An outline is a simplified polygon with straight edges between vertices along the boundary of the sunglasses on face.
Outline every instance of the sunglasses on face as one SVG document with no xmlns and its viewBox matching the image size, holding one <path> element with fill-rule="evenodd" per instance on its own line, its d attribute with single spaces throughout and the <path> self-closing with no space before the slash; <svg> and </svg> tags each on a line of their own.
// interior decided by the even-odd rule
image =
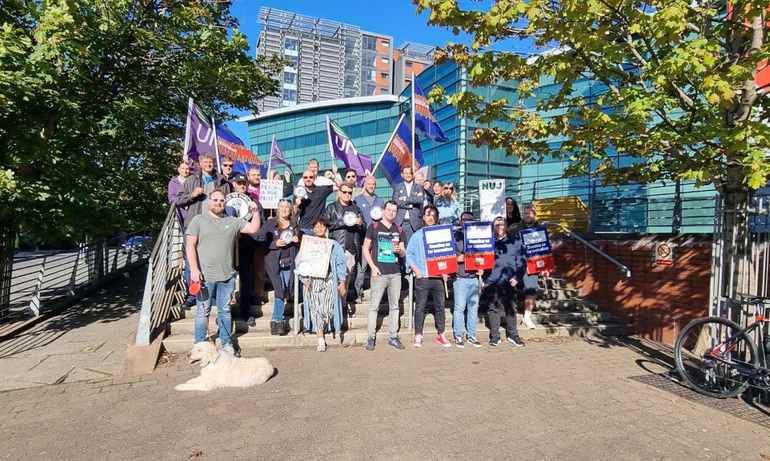
<svg viewBox="0 0 770 461">
<path fill-rule="evenodd" d="M 223 164 L 222 166 L 224 167 L 231 168 L 235 165 L 233 164 Z"/>
<path fill-rule="evenodd" d="M 314 177 L 312 176 L 304 176 L 301 178 L 306 179 L 314 179 Z"/>
<path fill-rule="evenodd" d="M 213 198 L 211 198 L 210 201 L 214 203 L 225 203 L 225 199 Z"/>
<path fill-rule="evenodd" d="M 448 190 L 452 191 L 455 190 L 451 187 L 444 187 L 444 190 Z"/>
<path fill-rule="evenodd" d="M 349 195 L 352 194 L 352 191 L 345 191 L 341 190 L 340 193 L 343 194 Z"/>
</svg>

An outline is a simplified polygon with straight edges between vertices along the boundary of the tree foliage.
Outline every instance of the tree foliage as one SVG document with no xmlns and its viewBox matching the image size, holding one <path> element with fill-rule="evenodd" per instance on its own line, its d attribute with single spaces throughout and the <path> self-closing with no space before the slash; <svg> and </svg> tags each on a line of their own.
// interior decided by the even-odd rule
<svg viewBox="0 0 770 461">
<path fill-rule="evenodd" d="M 515 98 L 489 101 L 468 89 L 445 97 L 461 114 L 475 119 L 484 127 L 475 131 L 472 141 L 499 148 L 530 162 L 553 156 L 572 160 L 567 175 L 592 175 L 608 183 L 645 182 L 672 179 L 694 180 L 701 184 L 713 182 L 720 192 L 748 191 L 765 185 L 770 168 L 766 159 L 770 138 L 767 97 L 759 92 L 754 79 L 759 69 L 765 68 L 770 48 L 766 41 L 768 1 L 738 1 L 730 4 L 709 0 L 526 0 L 495 0 L 487 11 L 463 10 L 455 0 L 413 0 L 419 12 L 430 10 L 429 23 L 472 35 L 472 44 L 448 43 L 435 54 L 438 64 L 450 60 L 466 68 L 471 87 L 513 80 L 518 88 Z M 490 50 L 514 45 L 519 41 L 535 44 L 539 52 L 537 57 Z M 553 140 L 564 140 L 559 152 L 551 149 Z M 510 131 L 489 124 L 494 122 L 510 123 Z M 441 87 L 431 93 L 435 101 L 444 96 Z M 548 93 L 541 90 L 544 84 L 556 83 Z M 582 84 L 587 78 L 593 82 L 590 92 Z M 632 164 L 617 161 L 620 156 L 635 160 Z"/>
<path fill-rule="evenodd" d="M 277 92 L 278 82 L 271 77 L 279 71 L 280 61 L 249 57 L 246 37 L 236 30 L 238 23 L 229 13 L 229 1 L 174 0 L 3 0 L 0 16 L 0 213 L 29 233 L 46 238 L 76 238 L 84 234 L 103 235 L 156 225 L 166 213 L 165 188 L 180 156 L 188 96 L 217 116 L 232 108 L 257 111 L 257 100 Z"/>
</svg>

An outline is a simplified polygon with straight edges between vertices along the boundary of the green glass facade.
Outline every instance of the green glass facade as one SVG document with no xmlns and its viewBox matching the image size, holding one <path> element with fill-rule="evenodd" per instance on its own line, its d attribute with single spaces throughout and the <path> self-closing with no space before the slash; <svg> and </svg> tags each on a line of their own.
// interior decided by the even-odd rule
<svg viewBox="0 0 770 461">
<path fill-rule="evenodd" d="M 425 164 L 433 166 L 434 177 L 442 181 L 453 181 L 462 195 L 462 206 L 476 211 L 478 207 L 477 193 L 479 180 L 504 178 L 508 195 L 514 197 L 521 203 L 566 197 L 575 197 L 586 206 L 587 230 L 594 232 L 655 233 L 678 232 L 711 232 L 714 223 L 714 187 L 697 188 L 691 183 L 659 183 L 646 185 L 604 186 L 586 177 L 562 178 L 567 161 L 549 157 L 539 163 L 521 165 L 517 157 L 507 157 L 503 149 L 491 150 L 487 146 L 476 147 L 468 142 L 476 128 L 485 128 L 472 120 L 458 116 L 453 106 L 447 104 L 434 108 L 433 114 L 450 141 L 443 144 L 421 139 Z M 334 119 L 350 137 L 360 153 L 372 156 L 374 164 L 378 160 L 401 113 L 409 114 L 411 91 L 410 86 L 398 96 L 383 96 L 375 103 L 373 98 L 337 100 L 280 110 L 257 117 L 249 122 L 249 137 L 252 150 L 267 159 L 273 134 L 275 134 L 288 161 L 294 166 L 296 175 L 302 172 L 310 158 L 319 158 L 322 170 L 330 169 L 331 161 L 325 127 L 325 115 Z M 443 86 L 447 95 L 470 87 L 465 70 L 452 64 L 430 67 L 417 76 L 426 94 L 437 84 Z M 535 100 L 518 102 L 515 82 L 504 82 L 472 90 L 491 100 L 505 98 L 518 106 L 534 107 Z M 581 91 L 588 102 L 606 89 L 602 84 L 586 79 L 583 84 L 575 85 L 575 91 Z M 377 194 L 389 198 L 392 190 L 379 174 Z M 540 98 L 557 89 L 556 85 L 545 82 L 538 90 Z M 618 155 L 616 161 L 620 167 L 634 160 Z M 563 139 L 554 138 L 551 143 L 554 151 L 560 149 Z M 497 127 L 511 129 L 503 122 L 498 122 Z M 547 115 L 558 116 L 558 109 Z"/>
</svg>

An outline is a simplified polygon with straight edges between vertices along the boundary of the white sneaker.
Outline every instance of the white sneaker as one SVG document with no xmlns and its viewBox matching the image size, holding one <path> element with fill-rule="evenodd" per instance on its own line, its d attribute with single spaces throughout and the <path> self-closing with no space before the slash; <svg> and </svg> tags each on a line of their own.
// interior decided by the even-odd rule
<svg viewBox="0 0 770 461">
<path fill-rule="evenodd" d="M 251 326 L 255 326 L 256 323 L 255 318 L 256 317 L 251 316 L 246 320 L 247 325 Z"/>
<path fill-rule="evenodd" d="M 326 350 L 326 345 L 325 341 L 323 341 L 318 343 L 317 350 L 319 352 L 325 352 Z"/>
<path fill-rule="evenodd" d="M 227 344 L 222 346 L 222 350 L 228 354 L 234 357 L 240 357 L 240 353 L 236 352 L 231 342 Z"/>
<path fill-rule="evenodd" d="M 530 329 L 536 329 L 536 327 L 535 325 L 530 318 L 523 318 L 521 323 L 525 326 Z"/>
</svg>

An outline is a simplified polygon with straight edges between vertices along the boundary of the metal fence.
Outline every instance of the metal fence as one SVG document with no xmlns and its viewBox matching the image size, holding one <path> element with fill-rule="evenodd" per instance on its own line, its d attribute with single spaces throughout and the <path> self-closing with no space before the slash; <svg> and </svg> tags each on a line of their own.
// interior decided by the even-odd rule
<svg viewBox="0 0 770 461">
<path fill-rule="evenodd" d="M 183 269 L 183 235 L 180 223 L 176 216 L 175 206 L 171 205 L 161 230 L 149 257 L 148 266 L 140 316 L 135 345 L 139 347 L 147 347 L 161 331 L 167 321 L 172 315 L 172 307 L 181 305 L 185 292 L 184 283 L 181 276 Z"/>
<path fill-rule="evenodd" d="M 149 254 L 153 239 L 149 232 L 144 231 L 125 235 L 120 237 L 81 244 L 75 249 L 56 251 L 22 251 L 15 254 L 13 259 L 7 308 L 0 312 L 0 321 L 7 330 L 11 324 L 44 314 L 46 310 L 74 297 L 82 291 L 98 283 L 108 275 L 125 271 L 142 264 Z"/>
<path fill-rule="evenodd" d="M 753 321 L 754 312 L 733 312 L 735 304 L 733 300 L 740 299 L 741 294 L 756 296 L 770 296 L 770 230 L 770 196 L 755 196 L 746 209 L 736 209 L 726 208 L 720 200 L 717 205 L 712 251 L 711 309 L 709 314 L 731 318 L 743 324 Z M 746 222 L 747 232 L 727 232 L 728 226 L 734 227 L 736 222 Z M 727 246 L 733 249 L 728 252 L 724 251 Z M 729 235 L 734 237 L 728 242 Z"/>
</svg>

